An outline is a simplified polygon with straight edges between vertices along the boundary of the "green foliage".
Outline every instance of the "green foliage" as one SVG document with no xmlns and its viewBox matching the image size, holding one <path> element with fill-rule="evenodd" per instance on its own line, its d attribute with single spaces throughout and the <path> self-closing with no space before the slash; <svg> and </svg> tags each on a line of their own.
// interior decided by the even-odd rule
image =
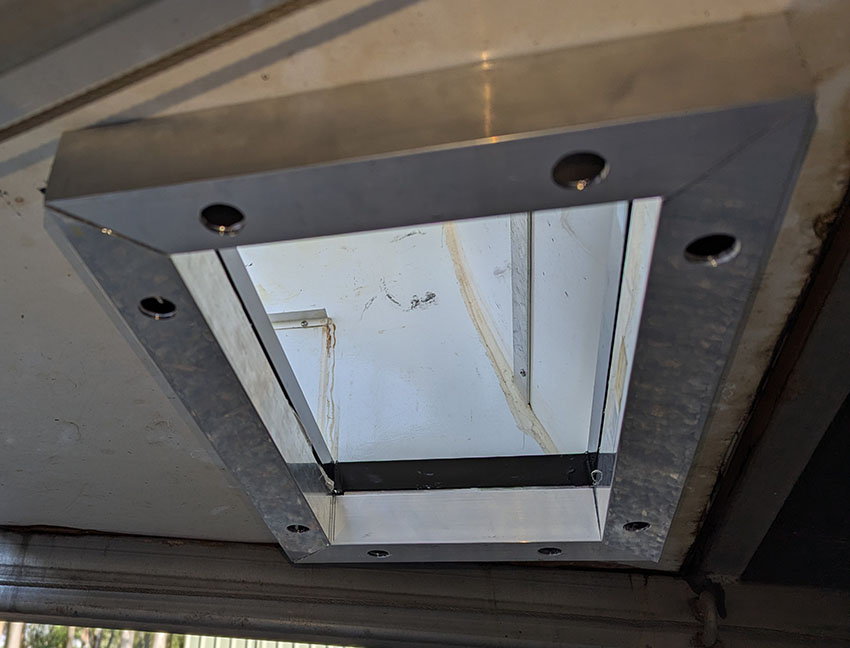
<svg viewBox="0 0 850 648">
<path fill-rule="evenodd" d="M 26 624 L 21 648 L 66 648 L 68 636 L 68 627 L 58 625 L 36 624 Z M 76 628 L 74 648 L 119 648 L 121 630 L 110 629 Z M 132 648 L 152 648 L 154 633 L 135 631 Z M 185 635 L 169 634 L 167 638 L 166 648 L 185 648 Z M 0 635 L 0 646 L 4 638 Z"/>
<path fill-rule="evenodd" d="M 24 643 L 27 648 L 65 648 L 68 634 L 68 630 L 66 626 L 35 624 L 27 624 L 25 634 Z"/>
</svg>

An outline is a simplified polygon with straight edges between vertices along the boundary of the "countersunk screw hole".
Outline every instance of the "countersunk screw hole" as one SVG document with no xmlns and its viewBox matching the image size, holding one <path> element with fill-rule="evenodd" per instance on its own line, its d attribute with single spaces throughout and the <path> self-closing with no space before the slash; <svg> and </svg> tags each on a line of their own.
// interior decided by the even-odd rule
<svg viewBox="0 0 850 648">
<path fill-rule="evenodd" d="M 696 239 L 686 247 L 684 256 L 691 263 L 707 265 L 714 267 L 727 262 L 736 257 L 740 251 L 740 243 L 736 238 L 728 234 L 713 234 Z"/>
<path fill-rule="evenodd" d="M 600 182 L 607 176 L 609 168 L 605 159 L 597 154 L 590 152 L 580 152 L 567 155 L 559 160 L 555 165 L 552 171 L 552 177 L 555 183 L 562 187 L 579 191 L 584 190 L 593 184 Z"/>
<path fill-rule="evenodd" d="M 286 530 L 291 533 L 302 534 L 310 531 L 309 527 L 299 524 L 291 524 L 286 527 Z"/>
<path fill-rule="evenodd" d="M 633 521 L 627 523 L 623 525 L 624 530 L 631 532 L 637 532 L 642 531 L 650 527 L 650 523 L 643 521 Z"/>
<path fill-rule="evenodd" d="M 390 556 L 389 552 L 384 550 L 374 549 L 376 550 L 371 550 L 366 553 L 370 556 L 377 558 L 385 558 Z"/>
<path fill-rule="evenodd" d="M 208 229 L 221 235 L 234 235 L 243 227 L 245 218 L 243 213 L 238 209 L 230 205 L 217 203 L 207 206 L 201 211 L 200 218 L 202 224 Z"/>
<path fill-rule="evenodd" d="M 156 320 L 168 319 L 174 316 L 176 312 L 176 307 L 171 301 L 159 296 L 151 296 L 143 299 L 139 302 L 139 309 L 143 314 Z"/>
</svg>

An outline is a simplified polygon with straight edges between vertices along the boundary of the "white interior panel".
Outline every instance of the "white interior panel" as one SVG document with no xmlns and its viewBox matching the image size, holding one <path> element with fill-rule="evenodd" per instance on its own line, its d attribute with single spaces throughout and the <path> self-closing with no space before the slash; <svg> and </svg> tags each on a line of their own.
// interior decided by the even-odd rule
<svg viewBox="0 0 850 648">
<path fill-rule="evenodd" d="M 468 316 L 441 225 L 398 231 L 385 231 L 257 247 L 242 252 L 262 299 L 270 312 L 325 309 L 335 331 L 328 350 L 328 388 L 333 405 L 330 420 L 318 421 L 326 440 L 340 461 L 405 459 L 440 457 L 534 454 L 543 450 L 518 429 L 474 324 Z M 323 359 L 293 352 L 284 345 L 297 377 L 311 374 Z"/>
<path fill-rule="evenodd" d="M 567 445 L 569 440 L 589 433 L 597 363 L 603 336 L 610 336 L 610 331 L 603 331 L 602 318 L 609 281 L 619 282 L 619 274 L 609 277 L 610 258 L 613 246 L 618 271 L 625 235 L 618 225 L 628 208 L 626 203 L 535 212 L 532 220 L 531 361 L 530 403 L 537 417 L 559 445 Z M 616 246 L 611 245 L 611 237 L 616 236 Z M 585 451 L 586 447 L 571 452 Z"/>
<path fill-rule="evenodd" d="M 531 289 L 512 285 L 512 245 L 510 216 L 355 234 L 239 248 L 242 258 L 268 313 L 276 320 L 285 312 L 297 322 L 278 331 L 278 337 L 333 456 L 339 461 L 363 461 L 575 453 L 588 451 L 593 394 L 599 353 L 601 331 L 606 286 L 620 277 L 610 277 L 611 254 L 622 255 L 622 228 L 612 226 L 624 212 L 624 205 L 613 204 L 544 212 L 532 215 L 531 258 Z M 515 386 L 513 371 L 515 323 L 512 317 L 512 293 L 519 289 L 530 293 L 531 399 Z M 325 310 L 328 319 L 301 327 L 297 325 L 298 313 Z"/>
<path fill-rule="evenodd" d="M 487 320 L 492 324 L 498 346 L 508 363 L 512 365 L 513 344 L 512 303 L 510 216 L 456 222 L 454 226 L 471 283 L 478 292 L 478 296 Z"/>
</svg>

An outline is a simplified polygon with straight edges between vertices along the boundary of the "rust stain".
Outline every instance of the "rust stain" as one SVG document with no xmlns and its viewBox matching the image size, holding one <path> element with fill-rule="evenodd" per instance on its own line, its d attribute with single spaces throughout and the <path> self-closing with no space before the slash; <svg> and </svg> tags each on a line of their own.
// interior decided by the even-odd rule
<svg viewBox="0 0 850 648">
<path fill-rule="evenodd" d="M 336 328 L 335 324 L 330 318 L 324 328 L 324 342 L 322 350 L 319 391 L 319 405 L 318 420 L 323 423 L 323 431 L 329 443 L 331 452 L 335 457 L 338 453 L 339 437 L 339 426 L 337 418 L 336 405 L 334 399 Z"/>
<path fill-rule="evenodd" d="M 426 233 L 421 230 L 414 230 L 397 236 L 392 238 L 390 242 L 397 242 L 410 237 L 420 235 L 425 235 Z"/>
<path fill-rule="evenodd" d="M 546 454 L 556 454 L 560 452 L 555 443 L 514 383 L 512 370 L 500 348 L 495 334 L 489 325 L 479 300 L 473 289 L 465 264 L 454 224 L 447 223 L 443 225 L 444 238 L 452 260 L 456 276 L 467 311 L 478 333 L 488 357 L 498 378 L 507 403 L 517 425 L 523 433 L 531 438 Z"/>
<path fill-rule="evenodd" d="M 264 304 L 272 301 L 272 297 L 268 290 L 260 283 L 256 283 L 256 289 L 258 294 L 261 300 Z"/>
</svg>

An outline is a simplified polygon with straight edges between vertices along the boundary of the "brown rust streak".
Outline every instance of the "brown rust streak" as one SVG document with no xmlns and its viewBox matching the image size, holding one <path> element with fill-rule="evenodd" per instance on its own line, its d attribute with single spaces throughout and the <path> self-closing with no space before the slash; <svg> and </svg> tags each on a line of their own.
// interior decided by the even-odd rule
<svg viewBox="0 0 850 648">
<path fill-rule="evenodd" d="M 559 449 L 514 383 L 512 370 L 498 345 L 496 337 L 487 320 L 469 277 L 455 227 L 453 223 L 445 223 L 443 227 L 444 238 L 451 257 L 463 300 L 469 315 L 478 333 L 488 358 L 498 378 L 507 403 L 517 425 L 522 432 L 534 440 L 546 454 L 559 454 Z"/>
<path fill-rule="evenodd" d="M 324 342 L 322 350 L 319 391 L 319 410 L 316 415 L 320 425 L 324 424 L 323 431 L 328 442 L 333 456 L 337 456 L 339 443 L 338 424 L 336 413 L 336 406 L 333 395 L 335 379 L 335 361 L 336 327 L 334 322 L 330 318 L 324 328 Z"/>
</svg>

